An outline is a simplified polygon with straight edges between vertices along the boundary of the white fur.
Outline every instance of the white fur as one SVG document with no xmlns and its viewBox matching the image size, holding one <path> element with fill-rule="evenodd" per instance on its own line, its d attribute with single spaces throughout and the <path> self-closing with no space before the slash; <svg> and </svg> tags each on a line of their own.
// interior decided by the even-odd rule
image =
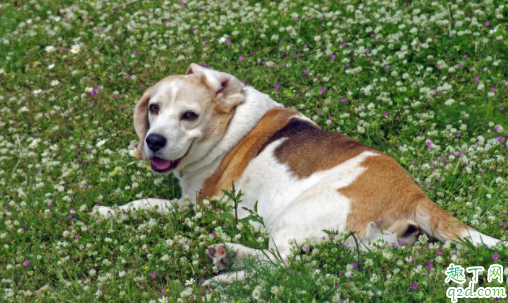
<svg viewBox="0 0 508 303">
<path fill-rule="evenodd" d="M 294 115 L 290 117 L 290 119 L 294 119 L 293 118 L 305 121 L 310 122 L 315 125 L 316 125 L 314 121 L 313 121 L 309 118 L 305 116 L 302 114 L 297 114 L 299 115 Z"/>
<path fill-rule="evenodd" d="M 470 230 L 465 230 L 462 236 L 463 237 L 467 237 L 473 244 L 478 245 L 486 245 L 489 247 L 491 247 L 497 244 L 500 240 L 491 237 L 479 232 L 475 230 L 469 229 Z"/>
</svg>

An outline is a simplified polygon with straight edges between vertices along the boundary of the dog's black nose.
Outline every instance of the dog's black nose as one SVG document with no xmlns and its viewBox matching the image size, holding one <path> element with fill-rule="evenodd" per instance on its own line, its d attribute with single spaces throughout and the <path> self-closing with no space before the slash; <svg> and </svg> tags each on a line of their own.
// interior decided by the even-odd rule
<svg viewBox="0 0 508 303">
<path fill-rule="evenodd" d="M 167 141 L 163 136 L 156 134 L 149 134 L 151 135 L 147 136 L 145 140 L 149 148 L 153 151 L 157 151 L 165 146 Z"/>
</svg>

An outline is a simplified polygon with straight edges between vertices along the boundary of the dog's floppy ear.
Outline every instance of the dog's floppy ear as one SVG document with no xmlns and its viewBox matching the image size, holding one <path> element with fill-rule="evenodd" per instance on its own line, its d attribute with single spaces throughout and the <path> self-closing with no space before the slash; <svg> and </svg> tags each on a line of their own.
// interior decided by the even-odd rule
<svg viewBox="0 0 508 303">
<path fill-rule="evenodd" d="M 228 110 L 234 109 L 236 106 L 244 101 L 245 97 L 243 93 L 244 84 L 240 82 L 237 78 L 229 74 L 205 68 L 192 62 L 187 71 L 186 75 L 192 74 L 200 78 L 203 82 L 215 95 L 225 105 Z"/>
<path fill-rule="evenodd" d="M 138 102 L 135 108 L 134 117 L 134 122 L 135 130 L 139 138 L 139 142 L 137 148 L 135 157 L 139 160 L 144 160 L 145 158 L 144 145 L 144 141 L 149 128 L 148 114 L 147 109 L 148 105 L 151 95 L 151 88 L 149 88 L 142 96 Z"/>
</svg>

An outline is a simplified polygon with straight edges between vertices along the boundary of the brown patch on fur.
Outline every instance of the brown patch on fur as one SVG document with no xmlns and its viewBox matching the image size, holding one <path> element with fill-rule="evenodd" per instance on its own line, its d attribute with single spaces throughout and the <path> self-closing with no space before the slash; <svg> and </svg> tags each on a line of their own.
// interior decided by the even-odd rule
<svg viewBox="0 0 508 303">
<path fill-rule="evenodd" d="M 138 102 L 135 108 L 134 118 L 134 122 L 135 130 L 139 138 L 139 142 L 137 148 L 135 157 L 139 160 L 144 160 L 145 158 L 144 145 L 144 141 L 149 128 L 147 108 L 151 95 L 151 88 L 149 88 L 142 96 Z"/>
<path fill-rule="evenodd" d="M 203 198 L 221 195 L 221 189 L 228 190 L 231 188 L 232 182 L 236 182 L 242 174 L 249 163 L 266 145 L 273 135 L 291 121 L 290 117 L 299 113 L 291 109 L 283 108 L 274 108 L 267 112 L 260 120 L 254 129 L 251 130 L 223 159 L 214 174 L 206 179 L 203 186 L 202 191 L 197 200 L 201 202 Z"/>
<path fill-rule="evenodd" d="M 292 172 L 299 178 L 306 178 L 316 172 L 330 169 L 360 154 L 364 151 L 380 152 L 375 149 L 365 145 L 345 135 L 322 130 L 316 125 L 306 121 L 295 119 L 272 136 L 265 144 L 263 148 L 269 144 L 281 138 L 289 138 L 276 148 L 274 154 L 280 163 L 288 164 Z"/>
<path fill-rule="evenodd" d="M 356 231 L 361 237 L 365 234 L 368 223 L 372 221 L 377 222 L 379 227 L 385 226 L 400 237 L 406 233 L 411 224 L 415 224 L 426 233 L 443 241 L 450 239 L 455 239 L 455 235 L 460 235 L 465 225 L 452 216 L 430 200 L 407 172 L 394 160 L 386 155 L 382 155 L 369 157 L 361 164 L 368 169 L 361 175 L 348 187 L 339 189 L 338 192 L 351 199 L 351 210 L 347 218 L 346 231 Z"/>
</svg>

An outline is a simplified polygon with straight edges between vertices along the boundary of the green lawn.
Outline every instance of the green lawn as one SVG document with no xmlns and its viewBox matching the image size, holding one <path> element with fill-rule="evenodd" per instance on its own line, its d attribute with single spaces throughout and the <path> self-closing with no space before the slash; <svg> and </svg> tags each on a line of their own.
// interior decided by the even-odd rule
<svg viewBox="0 0 508 303">
<path fill-rule="evenodd" d="M 163 302 L 373 302 L 445 302 L 447 289 L 457 283 L 445 283 L 445 271 L 449 264 L 486 267 L 476 286 L 508 286 L 508 249 L 473 247 L 467 243 L 442 245 L 424 237 L 413 247 L 398 246 L 363 252 L 351 251 L 340 245 L 341 238 L 332 234 L 329 241 L 318 244 L 311 238 L 291 260 L 289 268 L 254 261 L 246 263 L 250 278 L 230 285 L 201 284 L 217 273 L 204 254 L 206 246 L 231 240 L 252 247 L 266 247 L 268 236 L 253 229 L 248 223 L 236 224 L 225 201 L 202 206 L 189 206 L 169 215 L 140 211 L 110 219 L 91 216 L 94 205 L 121 205 L 141 197 L 180 198 L 180 190 L 174 177 L 152 174 L 147 162 L 137 161 L 131 154 L 138 140 L 132 122 L 133 108 L 144 90 L 167 75 L 184 73 L 192 62 L 231 74 L 282 103 L 297 109 L 318 123 L 324 129 L 343 133 L 391 155 L 406 168 L 434 202 L 482 233 L 508 241 L 508 59 L 508 4 L 499 0 L 406 1 L 209 1 L 113 0 L 109 1 L 34 0 L 0 2 L 0 302 Z M 505 266 L 503 283 L 487 281 L 487 270 L 492 263 Z M 465 301 L 508 302 L 508 299 L 470 299 Z"/>
</svg>

